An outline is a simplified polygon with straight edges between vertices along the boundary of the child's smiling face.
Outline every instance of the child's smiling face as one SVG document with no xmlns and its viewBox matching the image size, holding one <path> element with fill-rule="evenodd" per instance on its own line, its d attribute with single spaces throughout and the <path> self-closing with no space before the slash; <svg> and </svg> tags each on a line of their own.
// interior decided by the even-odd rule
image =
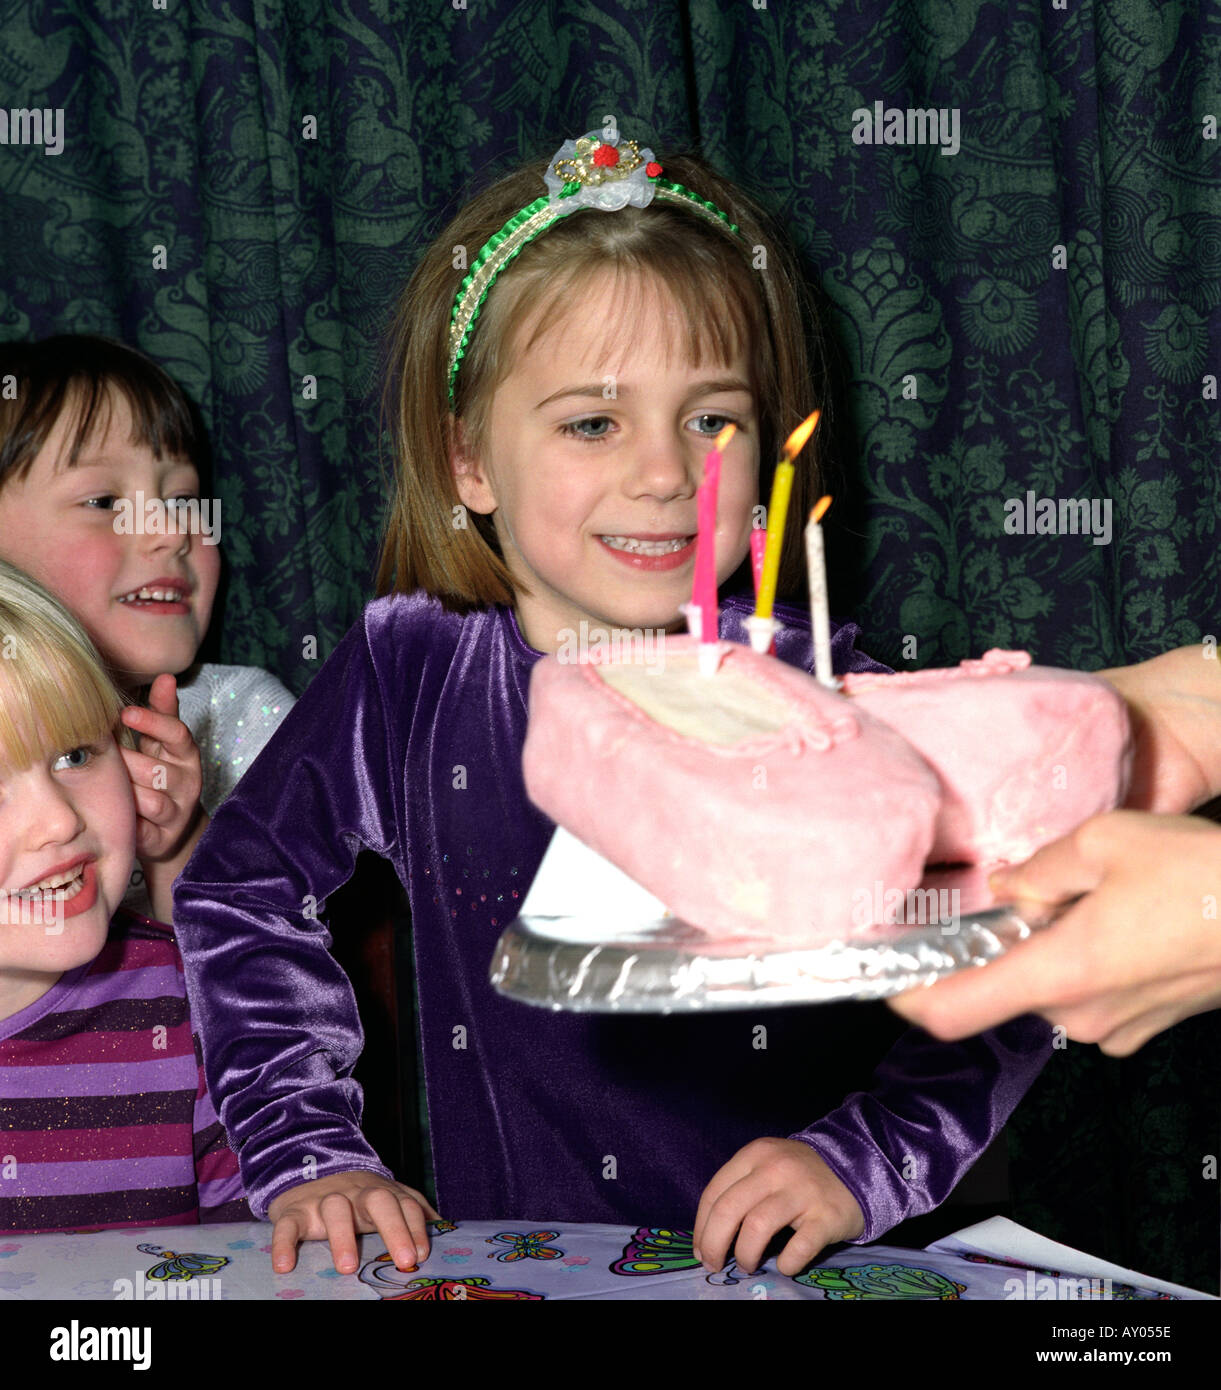
<svg viewBox="0 0 1221 1390">
<path fill-rule="evenodd" d="M 679 606 L 691 597 L 699 489 L 706 455 L 725 423 L 739 427 L 723 458 L 717 512 L 717 579 L 723 583 L 748 554 L 751 511 L 758 497 L 759 449 L 756 407 L 744 348 L 729 361 L 692 363 L 681 348 L 676 306 L 651 283 L 635 281 L 629 299 L 631 322 L 612 276 L 604 274 L 588 286 L 578 305 L 527 348 L 518 347 L 516 365 L 496 389 L 487 417 L 486 442 L 478 457 L 456 460 L 459 495 L 471 511 L 493 513 L 503 554 L 516 582 L 531 590 L 515 606 L 525 640 L 541 651 L 555 651 L 562 628 L 576 628 L 582 619 L 601 627 L 673 628 L 680 621 Z M 525 324 L 515 341 L 529 342 L 531 324 Z"/>
<path fill-rule="evenodd" d="M 124 534 L 116 531 L 116 499 L 129 498 L 138 516 L 137 492 L 147 500 L 199 496 L 199 477 L 193 465 L 181 459 L 156 458 L 147 446 L 133 440 L 131 408 L 119 392 L 111 392 L 109 406 L 71 468 L 66 463 L 75 424 L 75 410 L 63 411 L 25 477 L 11 479 L 0 491 L 0 556 L 41 582 L 82 622 L 121 686 L 131 692 L 161 673 L 178 674 L 191 665 L 207 629 L 219 578 L 219 551 L 199 534 Z"/>
<path fill-rule="evenodd" d="M 0 960 L 0 1018 L 7 1017 L 39 999 L 63 972 L 93 959 L 103 947 L 111 918 L 124 896 L 134 856 L 136 825 L 134 798 L 125 763 L 113 736 L 109 734 L 87 745 L 47 755 L 21 771 L 0 764 Z M 27 896 L 40 884 L 52 901 L 35 902 Z"/>
</svg>

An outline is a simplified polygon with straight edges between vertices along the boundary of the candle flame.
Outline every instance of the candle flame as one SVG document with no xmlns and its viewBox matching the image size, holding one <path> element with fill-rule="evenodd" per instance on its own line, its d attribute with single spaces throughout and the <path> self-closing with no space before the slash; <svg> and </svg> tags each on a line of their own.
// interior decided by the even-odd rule
<svg viewBox="0 0 1221 1390">
<path fill-rule="evenodd" d="M 820 417 L 820 411 L 816 410 L 795 429 L 785 442 L 782 451 L 782 457 L 785 461 L 792 462 L 800 452 L 817 425 Z"/>
<path fill-rule="evenodd" d="M 728 423 L 717 436 L 714 442 L 714 447 L 717 452 L 723 452 L 731 441 L 737 430 L 737 426 L 733 423 Z"/>
<path fill-rule="evenodd" d="M 810 512 L 810 521 L 814 523 L 820 522 L 822 518 L 830 507 L 832 500 L 831 496 L 825 495 L 818 502 Z"/>
</svg>

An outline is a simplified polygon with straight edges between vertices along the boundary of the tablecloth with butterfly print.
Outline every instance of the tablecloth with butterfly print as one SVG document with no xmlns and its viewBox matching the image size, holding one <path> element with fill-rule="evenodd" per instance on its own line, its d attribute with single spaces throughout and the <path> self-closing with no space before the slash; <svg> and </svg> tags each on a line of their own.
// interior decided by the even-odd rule
<svg viewBox="0 0 1221 1390">
<path fill-rule="evenodd" d="M 293 1273 L 276 1276 L 270 1266 L 270 1225 L 253 1223 L 0 1238 L 0 1300 L 67 1299 L 109 1301 L 278 1300 L 453 1301 L 814 1299 L 819 1301 L 1056 1299 L 1145 1300 L 1207 1299 L 1211 1296 L 1113 1266 L 1051 1242 L 999 1217 L 917 1250 L 878 1245 L 842 1247 L 792 1278 L 778 1273 L 774 1257 L 748 1275 L 731 1262 L 718 1273 L 707 1273 L 693 1257 L 691 1231 L 665 1227 L 626 1227 L 519 1221 L 446 1221 L 430 1223 L 431 1256 L 415 1270 L 397 1270 L 377 1236 L 361 1236 L 361 1264 L 355 1276 L 336 1273 L 325 1242 L 306 1242 Z"/>
</svg>

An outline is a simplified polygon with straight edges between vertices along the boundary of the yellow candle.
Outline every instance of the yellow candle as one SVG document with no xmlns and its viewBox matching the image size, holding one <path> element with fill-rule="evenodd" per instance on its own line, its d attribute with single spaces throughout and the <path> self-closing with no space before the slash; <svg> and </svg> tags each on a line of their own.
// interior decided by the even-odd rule
<svg viewBox="0 0 1221 1390">
<path fill-rule="evenodd" d="M 758 618 L 771 619 L 777 585 L 784 529 L 795 471 L 793 465 L 788 460 L 777 463 L 768 512 L 767 534 L 762 573 L 757 594 L 755 614 Z"/>
<path fill-rule="evenodd" d="M 819 422 L 820 412 L 816 409 L 791 434 L 783 447 L 781 460 L 776 467 L 768 513 L 767 535 L 762 572 L 757 591 L 754 618 L 769 621 L 772 616 L 787 512 L 794 478 L 793 461 Z"/>
</svg>

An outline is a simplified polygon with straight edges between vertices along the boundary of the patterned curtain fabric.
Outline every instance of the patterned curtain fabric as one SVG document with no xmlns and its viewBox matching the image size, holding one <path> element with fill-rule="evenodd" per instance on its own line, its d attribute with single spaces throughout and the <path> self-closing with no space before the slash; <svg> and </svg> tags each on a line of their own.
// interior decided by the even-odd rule
<svg viewBox="0 0 1221 1390">
<path fill-rule="evenodd" d="M 696 147 L 761 198 L 794 234 L 837 341 L 846 427 L 837 438 L 833 597 L 864 624 L 867 649 L 901 668 L 950 663 L 994 645 L 1028 646 L 1041 661 L 1091 669 L 1145 657 L 1218 630 L 1221 449 L 1215 382 L 1221 338 L 1221 9 L 1215 0 L 694 0 L 687 1 L 437 0 L 167 0 L 165 9 L 118 0 L 0 0 L 0 108 L 62 111 L 62 149 L 23 143 L 14 120 L 0 149 L 0 337 L 92 330 L 127 338 L 163 363 L 199 402 L 211 431 L 229 577 L 215 647 L 220 660 L 268 666 L 299 692 L 369 597 L 385 492 L 379 446 L 380 341 L 393 299 L 422 248 L 472 184 L 615 116 L 659 152 Z M 1174 1280 L 1217 1286 L 1216 1187 L 1203 1173 L 1217 1147 L 1219 1024 L 1216 1014 L 1186 1023 L 1121 1064 L 1077 1044 L 1058 1054 L 1012 1124 L 1016 1215 L 1048 1234 Z M 1083 499 L 1075 532 L 1046 530 L 1047 500 Z"/>
</svg>

